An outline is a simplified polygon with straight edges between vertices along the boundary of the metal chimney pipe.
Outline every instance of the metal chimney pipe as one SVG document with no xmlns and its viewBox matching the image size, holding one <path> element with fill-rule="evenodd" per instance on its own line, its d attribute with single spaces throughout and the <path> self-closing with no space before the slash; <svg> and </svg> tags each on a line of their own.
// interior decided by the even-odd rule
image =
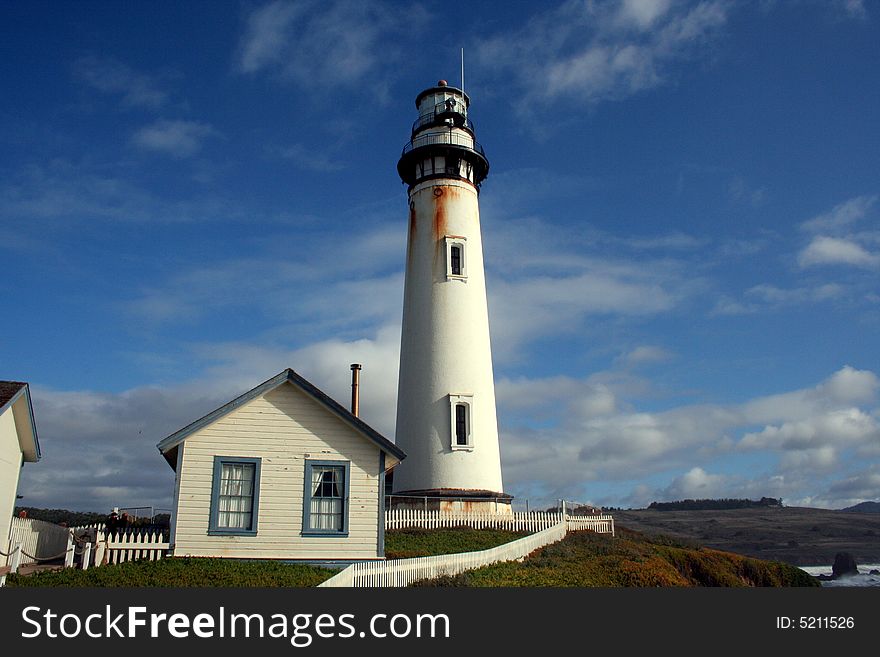
<svg viewBox="0 0 880 657">
<path fill-rule="evenodd" d="M 352 373 L 351 394 L 351 412 L 355 417 L 359 417 L 359 374 L 363 365 L 356 363 L 350 365 Z"/>
</svg>

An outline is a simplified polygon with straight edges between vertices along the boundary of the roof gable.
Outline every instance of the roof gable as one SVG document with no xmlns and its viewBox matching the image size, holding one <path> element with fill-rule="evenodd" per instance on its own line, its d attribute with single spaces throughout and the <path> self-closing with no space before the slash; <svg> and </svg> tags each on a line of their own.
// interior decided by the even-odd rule
<svg viewBox="0 0 880 657">
<path fill-rule="evenodd" d="M 398 447 L 326 394 L 294 371 L 289 368 L 275 376 L 167 437 L 158 443 L 157 447 L 172 467 L 176 469 L 176 448 L 195 432 L 213 423 L 238 408 L 286 383 L 293 384 L 386 453 L 391 455 L 399 461 L 405 459 L 405 453 Z"/>
<path fill-rule="evenodd" d="M 0 414 L 10 410 L 13 414 L 20 448 L 26 462 L 37 462 L 41 457 L 41 451 L 38 439 L 28 384 L 24 382 L 12 381 L 0 381 Z"/>
</svg>

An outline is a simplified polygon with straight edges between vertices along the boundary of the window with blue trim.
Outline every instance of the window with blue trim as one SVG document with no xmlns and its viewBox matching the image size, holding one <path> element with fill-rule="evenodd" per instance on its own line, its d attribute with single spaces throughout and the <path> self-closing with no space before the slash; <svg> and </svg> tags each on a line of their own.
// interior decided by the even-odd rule
<svg viewBox="0 0 880 657">
<path fill-rule="evenodd" d="M 344 535 L 348 533 L 349 462 L 340 461 L 306 461 L 305 477 L 304 512 L 303 533 L 319 535 Z"/>
<path fill-rule="evenodd" d="M 209 534 L 244 535 L 255 535 L 257 528 L 260 468 L 260 459 L 254 458 L 221 457 L 217 456 L 214 460 L 211 513 Z"/>
</svg>

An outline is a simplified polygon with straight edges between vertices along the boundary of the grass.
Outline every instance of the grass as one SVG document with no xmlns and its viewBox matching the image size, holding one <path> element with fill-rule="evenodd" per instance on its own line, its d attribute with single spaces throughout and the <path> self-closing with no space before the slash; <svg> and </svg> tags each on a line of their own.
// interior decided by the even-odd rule
<svg viewBox="0 0 880 657">
<path fill-rule="evenodd" d="M 570 532 L 564 540 L 536 551 L 523 562 L 504 562 L 455 576 L 416 584 L 424 586 L 535 587 L 784 586 L 819 586 L 819 582 L 800 569 L 780 562 L 765 561 L 702 547 L 690 540 L 647 535 L 619 528 L 617 538 L 588 532 Z M 66 587 L 313 587 L 332 576 L 335 571 L 299 564 L 285 564 L 281 562 L 179 557 L 153 561 L 138 561 L 83 570 L 71 569 L 47 571 L 25 576 L 11 574 L 6 581 L 9 586 Z M 391 559 L 482 550 L 515 540 L 529 533 L 459 527 L 433 530 L 416 529 L 386 531 L 386 555 Z"/>
<path fill-rule="evenodd" d="M 720 586 L 724 587 L 767 586 L 819 586 L 819 582 L 800 569 L 780 562 L 769 562 L 696 546 L 690 542 L 682 542 L 664 537 L 652 537 L 622 529 L 616 538 L 587 532 L 570 532 L 564 540 L 538 550 L 523 562 L 503 562 L 455 576 L 417 583 L 421 586 L 512 587 L 661 587 Z"/>
<path fill-rule="evenodd" d="M 491 548 L 527 536 L 531 532 L 519 532 L 490 529 L 478 529 L 462 526 L 461 527 L 432 529 L 412 528 L 385 531 L 385 550 L 387 559 L 397 559 L 475 551 Z"/>
<path fill-rule="evenodd" d="M 72 568 L 52 571 L 44 571 L 28 575 L 8 575 L 7 586 L 30 587 L 249 587 L 313 587 L 330 578 L 337 571 L 300 564 L 288 564 L 272 561 L 247 561 L 216 558 L 202 558 L 181 557 L 164 559 L 157 561 L 136 561 L 81 570 Z"/>
</svg>

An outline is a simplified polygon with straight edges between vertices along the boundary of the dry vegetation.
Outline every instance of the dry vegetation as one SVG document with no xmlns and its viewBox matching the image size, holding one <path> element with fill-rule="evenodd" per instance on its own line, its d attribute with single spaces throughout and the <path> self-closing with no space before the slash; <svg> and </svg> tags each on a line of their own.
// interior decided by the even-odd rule
<svg viewBox="0 0 880 657">
<path fill-rule="evenodd" d="M 771 559 L 802 566 L 833 564 L 836 552 L 850 552 L 859 564 L 880 563 L 880 513 L 850 513 L 840 511 L 793 507 L 776 508 L 692 511 L 661 511 L 649 510 L 617 511 L 613 513 L 617 525 L 646 533 L 660 533 L 684 539 L 694 540 L 705 546 L 763 559 Z"/>
<path fill-rule="evenodd" d="M 695 544 L 658 536 L 651 537 L 623 529 L 616 538 L 586 531 L 569 533 L 564 540 L 541 549 L 522 562 L 504 562 L 458 575 L 420 583 L 424 586 L 530 587 L 758 587 L 819 586 L 819 582 L 800 569 L 780 562 L 769 562 L 701 547 Z"/>
</svg>

